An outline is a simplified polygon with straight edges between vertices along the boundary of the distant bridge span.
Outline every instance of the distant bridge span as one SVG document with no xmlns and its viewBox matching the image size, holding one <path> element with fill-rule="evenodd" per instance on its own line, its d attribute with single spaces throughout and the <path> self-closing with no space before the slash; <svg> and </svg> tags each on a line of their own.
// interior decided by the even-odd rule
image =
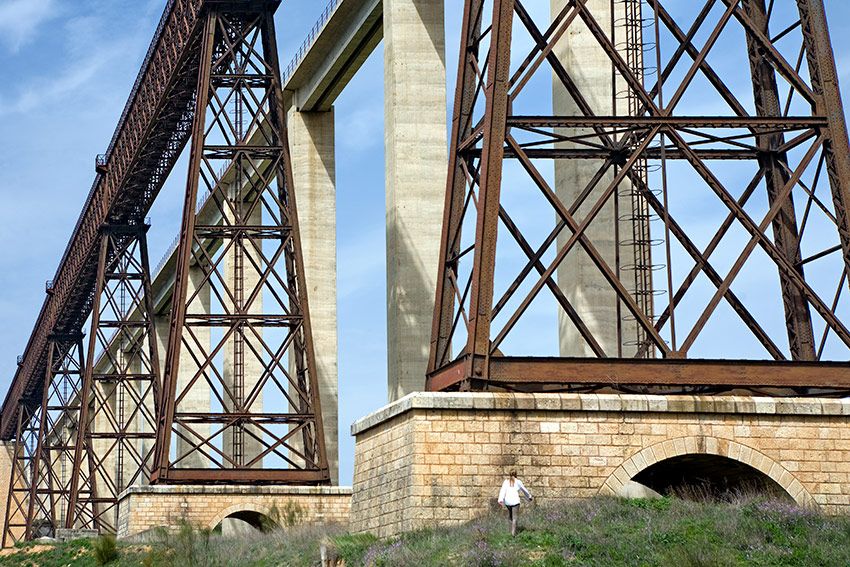
<svg viewBox="0 0 850 567">
<path fill-rule="evenodd" d="M 200 53 L 200 17 L 204 0 L 170 0 L 166 8 L 103 161 L 104 167 L 95 180 L 52 282 L 48 282 L 47 295 L 5 400 L 0 418 L 0 439 L 9 440 L 15 435 L 15 418 L 18 402 L 34 408 L 40 403 L 46 364 L 49 335 L 79 332 L 91 310 L 96 280 L 98 231 L 106 223 L 141 224 L 189 138 Z"/>
</svg>

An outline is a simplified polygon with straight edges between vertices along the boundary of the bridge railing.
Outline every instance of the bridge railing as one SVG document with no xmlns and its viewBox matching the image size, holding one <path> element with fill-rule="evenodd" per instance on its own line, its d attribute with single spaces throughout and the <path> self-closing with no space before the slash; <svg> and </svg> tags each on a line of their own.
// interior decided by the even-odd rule
<svg viewBox="0 0 850 567">
<path fill-rule="evenodd" d="M 326 24 L 341 2 L 343 0 L 330 0 L 317 21 L 314 25 L 282 74 L 281 81 L 284 85 L 301 62 Z"/>
</svg>

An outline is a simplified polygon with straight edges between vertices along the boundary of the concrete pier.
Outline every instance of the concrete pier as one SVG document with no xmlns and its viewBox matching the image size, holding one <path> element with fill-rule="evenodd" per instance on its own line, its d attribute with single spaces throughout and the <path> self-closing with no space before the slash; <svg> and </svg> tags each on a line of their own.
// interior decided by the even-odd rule
<svg viewBox="0 0 850 567">
<path fill-rule="evenodd" d="M 623 307 L 619 317 L 616 294 L 581 246 L 576 245 L 557 270 L 558 284 L 608 356 L 633 354 L 637 337 L 637 325 Z M 628 101 L 620 96 L 628 89 L 619 75 L 614 79 L 610 59 L 581 19 L 577 17 L 555 46 L 553 50 L 583 95 L 595 115 L 628 115 Z M 626 217 L 632 212 L 628 195 L 630 184 L 624 181 L 585 233 L 611 268 L 617 270 L 617 243 L 614 235 L 619 221 L 620 241 L 632 240 L 632 224 Z M 555 160 L 555 189 L 568 209 L 604 163 L 600 160 L 573 160 Z M 564 311 L 559 309 L 559 340 L 561 356 L 594 356 L 593 352 Z M 559 79 L 553 73 L 553 114 L 563 116 L 582 116 L 583 112 Z M 607 0 L 588 0 L 586 6 L 611 38 L 611 2 Z M 575 216 L 580 223 L 615 176 L 612 168 L 600 181 Z M 620 2 L 615 4 L 613 43 L 618 46 L 625 43 L 625 6 Z M 634 254 L 631 247 L 620 245 L 621 265 L 634 264 Z M 552 19 L 563 10 L 567 0 L 551 0 Z M 563 246 L 573 233 L 566 228 L 558 238 L 558 247 Z M 619 211 L 615 211 L 616 192 L 620 194 Z M 618 341 L 618 324 L 622 330 L 623 344 Z M 626 279 L 631 276 L 623 271 L 622 278 Z M 568 135 L 575 133 L 568 130 L 561 133 Z"/>
<path fill-rule="evenodd" d="M 447 156 L 444 8 L 444 0 L 385 0 L 384 5 L 386 202 L 387 226 L 387 319 L 388 353 L 388 398 L 393 401 L 411 392 L 424 389 L 424 376 L 427 363 L 439 251 L 446 176 Z"/>
<path fill-rule="evenodd" d="M 333 485 L 338 483 L 338 364 L 336 260 L 336 196 L 334 134 L 334 113 L 332 109 L 324 112 L 299 112 L 293 109 L 289 112 L 288 127 L 302 248 L 316 362 L 327 456 Z"/>
</svg>

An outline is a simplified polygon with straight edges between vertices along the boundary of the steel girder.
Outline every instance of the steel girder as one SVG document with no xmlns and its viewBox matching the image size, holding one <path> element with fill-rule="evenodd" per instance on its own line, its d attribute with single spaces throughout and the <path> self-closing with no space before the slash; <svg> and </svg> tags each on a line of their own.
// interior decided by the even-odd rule
<svg viewBox="0 0 850 567">
<path fill-rule="evenodd" d="M 776 394 L 841 394 L 850 390 L 850 333 L 845 323 L 848 313 L 850 162 L 845 121 L 822 0 L 708 0 L 683 6 L 660 0 L 612 1 L 609 16 L 590 10 L 587 0 L 568 0 L 542 24 L 534 19 L 527 0 L 495 0 L 488 14 L 482 0 L 465 1 L 428 382 L 429 389 L 484 388 L 715 392 L 740 388 Z M 641 336 L 634 359 L 606 349 L 563 289 L 559 267 L 572 254 L 588 256 L 615 300 L 618 315 L 636 323 Z M 646 255 L 660 274 L 642 285 L 588 236 L 588 227 L 600 224 L 600 211 L 626 194 L 640 199 L 631 205 L 635 222 L 653 221 L 649 235 L 636 226 L 629 242 L 664 244 L 664 251 Z M 622 85 L 629 103 L 610 115 L 599 115 L 555 47 L 578 25 L 598 43 L 610 69 L 613 84 Z M 510 350 L 541 297 L 563 312 L 594 357 L 586 359 L 532 357 Z M 754 346 L 751 360 L 690 361 L 706 357 L 699 341 L 711 329 L 733 324 L 743 328 Z M 596 170 L 576 199 L 566 203 L 550 183 L 545 164 L 559 159 L 593 164 Z M 542 72 L 569 95 L 577 115 L 557 117 L 525 88 Z M 777 278 L 758 300 L 773 308 L 758 308 L 738 290 L 749 261 L 768 265 Z M 556 219 L 550 230 L 521 223 L 522 212 L 511 210 L 517 200 L 540 199 Z M 746 73 L 736 77 L 716 71 L 718 51 L 735 51 L 750 62 Z M 641 29 L 629 37 L 648 36 L 637 55 L 612 37 L 630 16 Z M 708 116 L 692 111 L 695 99 L 720 111 Z M 784 338 L 778 333 L 772 312 L 784 313 Z M 671 171 L 685 171 L 688 181 L 671 184 Z M 711 221 L 714 233 L 703 236 L 709 211 L 720 211 Z M 729 180 L 732 161 L 749 172 Z M 624 245 L 617 226 L 611 226 L 618 252 Z M 775 367 L 762 365 L 761 358 L 778 362 Z M 746 94 L 739 78 L 753 86 Z M 502 178 L 511 166 L 509 185 Z M 618 343 L 626 340 L 618 326 Z"/>
<path fill-rule="evenodd" d="M 30 413 L 40 403 L 50 334 L 79 333 L 91 311 L 97 274 L 100 228 L 105 224 L 142 224 L 155 198 L 188 140 L 194 107 L 204 0 L 169 0 L 104 158 L 104 163 L 92 186 L 53 280 L 4 403 L 0 421 L 0 438 L 7 440 L 14 438 L 17 412 L 20 403 L 26 404 Z"/>
</svg>

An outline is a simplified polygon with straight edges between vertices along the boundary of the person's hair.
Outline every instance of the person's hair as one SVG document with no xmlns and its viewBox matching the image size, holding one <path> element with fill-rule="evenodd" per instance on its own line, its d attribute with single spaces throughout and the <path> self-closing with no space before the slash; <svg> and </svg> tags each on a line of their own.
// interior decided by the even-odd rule
<svg viewBox="0 0 850 567">
<path fill-rule="evenodd" d="M 511 470 L 509 473 L 509 476 L 512 478 L 516 478 L 517 476 L 517 474 L 515 470 Z"/>
</svg>

